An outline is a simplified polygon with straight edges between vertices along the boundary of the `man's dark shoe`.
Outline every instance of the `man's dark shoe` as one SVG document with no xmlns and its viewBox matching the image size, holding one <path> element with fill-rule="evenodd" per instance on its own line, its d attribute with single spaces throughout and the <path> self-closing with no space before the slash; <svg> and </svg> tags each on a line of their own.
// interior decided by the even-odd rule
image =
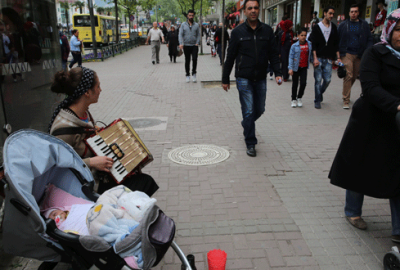
<svg viewBox="0 0 400 270">
<path fill-rule="evenodd" d="M 392 235 L 391 238 L 392 241 L 396 243 L 400 243 L 400 235 Z"/>
<path fill-rule="evenodd" d="M 153 66 L 155 63 L 155 61 L 152 61 Z"/>
<path fill-rule="evenodd" d="M 248 147 L 246 152 L 248 156 L 252 157 L 256 157 L 256 152 L 255 147 Z"/>
<path fill-rule="evenodd" d="M 157 61 L 157 64 L 159 64 L 159 61 Z"/>
<path fill-rule="evenodd" d="M 366 222 L 360 217 L 355 219 L 353 219 L 350 217 L 346 217 L 347 221 L 352 225 L 357 228 L 361 230 L 366 230 L 367 226 Z"/>
<path fill-rule="evenodd" d="M 321 105 L 320 102 L 315 102 L 315 108 L 317 109 L 321 109 Z"/>
</svg>

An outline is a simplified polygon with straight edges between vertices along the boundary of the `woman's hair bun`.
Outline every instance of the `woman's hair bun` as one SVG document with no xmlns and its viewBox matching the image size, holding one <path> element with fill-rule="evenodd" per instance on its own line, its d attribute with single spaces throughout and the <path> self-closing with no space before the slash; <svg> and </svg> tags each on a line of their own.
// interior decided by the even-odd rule
<svg viewBox="0 0 400 270">
<path fill-rule="evenodd" d="M 73 95 L 74 92 L 76 87 L 77 87 L 81 80 L 82 76 L 82 69 L 78 67 L 79 68 L 74 68 L 69 71 L 70 72 L 63 71 L 59 71 L 55 74 L 54 79 L 54 81 L 51 87 L 51 91 L 57 93 L 65 94 L 69 95 Z"/>
</svg>

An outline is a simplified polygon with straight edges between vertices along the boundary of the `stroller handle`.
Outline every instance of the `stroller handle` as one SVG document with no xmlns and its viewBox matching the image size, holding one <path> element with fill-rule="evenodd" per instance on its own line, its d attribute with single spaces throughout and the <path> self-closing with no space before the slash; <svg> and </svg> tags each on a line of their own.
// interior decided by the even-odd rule
<svg viewBox="0 0 400 270">
<path fill-rule="evenodd" d="M 193 270 L 189 262 L 185 256 L 185 254 L 183 252 L 175 242 L 174 240 L 171 244 L 171 246 L 176 253 L 180 259 L 182 263 L 182 264 L 186 266 L 186 270 Z"/>
</svg>

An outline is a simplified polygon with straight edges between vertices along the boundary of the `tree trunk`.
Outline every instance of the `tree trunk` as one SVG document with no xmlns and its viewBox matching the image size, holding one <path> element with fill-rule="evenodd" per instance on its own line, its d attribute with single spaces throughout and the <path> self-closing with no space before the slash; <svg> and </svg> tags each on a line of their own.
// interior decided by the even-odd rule
<svg viewBox="0 0 400 270">
<path fill-rule="evenodd" d="M 66 18 L 67 26 L 67 30 L 68 34 L 70 34 L 69 23 L 69 16 L 68 9 L 65 9 Z"/>
<path fill-rule="evenodd" d="M 116 20 L 116 43 L 119 43 L 119 28 L 118 13 L 118 4 L 117 0 L 114 0 L 115 7 L 115 11 L 116 15 L 115 14 Z"/>
<path fill-rule="evenodd" d="M 80 14 L 84 14 L 83 13 L 82 7 L 78 8 L 80 9 Z"/>
</svg>

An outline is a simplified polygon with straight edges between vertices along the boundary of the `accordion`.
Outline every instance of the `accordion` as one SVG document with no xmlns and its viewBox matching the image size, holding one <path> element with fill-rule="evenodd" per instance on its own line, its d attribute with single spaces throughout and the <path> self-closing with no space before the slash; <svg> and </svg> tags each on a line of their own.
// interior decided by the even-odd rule
<svg viewBox="0 0 400 270">
<path fill-rule="evenodd" d="M 112 158 L 114 162 L 112 167 L 110 170 L 112 176 L 117 183 L 120 184 L 129 176 L 133 174 L 138 170 L 141 169 L 153 160 L 153 156 L 152 155 L 127 120 L 117 119 L 105 128 L 100 129 L 97 133 L 86 139 L 86 143 L 95 155 L 100 156 L 106 156 Z"/>
</svg>

